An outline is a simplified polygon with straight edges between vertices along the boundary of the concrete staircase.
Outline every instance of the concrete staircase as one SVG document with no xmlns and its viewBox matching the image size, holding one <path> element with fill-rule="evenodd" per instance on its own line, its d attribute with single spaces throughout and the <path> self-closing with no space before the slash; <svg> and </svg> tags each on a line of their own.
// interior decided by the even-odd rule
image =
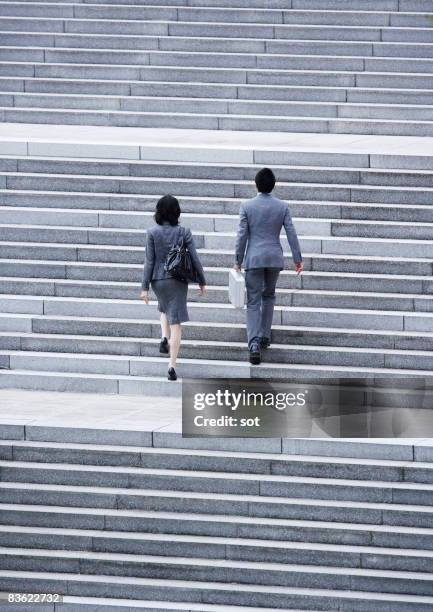
<svg viewBox="0 0 433 612">
<path fill-rule="evenodd" d="M 407 612 L 430 611 L 433 606 L 433 457 L 430 447 L 401 445 L 334 442 L 329 458 L 329 442 L 277 440 L 184 440 L 177 434 L 140 432 L 147 443 L 137 441 L 137 432 L 92 430 L 68 428 L 4 425 L 0 426 L 0 591 L 58 592 L 65 595 L 64 612 L 149 609 L 154 611 L 249 612 L 316 610 Z"/>
<path fill-rule="evenodd" d="M 278 195 L 289 201 L 304 251 L 306 272 L 300 279 L 290 270 L 282 274 L 278 290 L 273 346 L 260 367 L 247 364 L 243 312 L 234 310 L 228 302 L 227 269 L 231 266 L 239 202 L 253 195 L 252 179 L 260 164 L 227 164 L 50 158 L 1 156 L 0 225 L 0 362 L 6 369 L 0 375 L 0 385 L 43 389 L 158 394 L 179 392 L 176 384 L 164 382 L 166 362 L 157 351 L 160 333 L 155 301 L 147 308 L 138 299 L 144 254 L 145 229 L 153 222 L 152 213 L 158 194 L 165 192 L 180 194 L 184 224 L 192 228 L 207 273 L 209 288 L 205 298 L 198 298 L 195 286 L 190 289 L 191 322 L 185 326 L 185 341 L 179 366 L 180 376 L 286 378 L 302 376 L 431 376 L 433 328 L 433 195 L 431 171 L 408 167 L 431 167 L 431 158 L 403 158 L 397 163 L 409 169 L 387 169 L 397 162 L 393 156 L 344 156 L 345 168 L 332 153 L 296 154 L 296 167 L 285 152 L 263 152 L 260 163 L 271 161 L 279 178 Z"/>
<path fill-rule="evenodd" d="M 113 0 L 75 1 L 54 0 L 42 2 L 6 1 L 0 3 L 0 120 L 9 122 L 265 131 L 433 136 L 433 41 L 432 2 L 428 0 L 270 0 L 266 2 L 237 0 L 151 0 Z"/>
<path fill-rule="evenodd" d="M 355 8 L 352 1 L 304 0 L 257 2 L 198 1 L 157 0 L 152 4 L 140 1 L 59 2 L 1 2 L 0 7 L 0 117 L 3 121 L 64 124 L 196 128 L 173 137 L 174 156 L 183 161 L 164 161 L 139 147 L 138 159 L 101 159 L 111 155 L 101 146 L 84 160 L 81 147 L 46 145 L 44 153 L 32 153 L 38 142 L 19 153 L 0 145 L 0 365 L 0 386 L 118 393 L 179 394 L 179 385 L 165 382 L 166 361 L 157 352 L 159 329 L 154 301 L 148 309 L 138 300 L 145 238 L 157 197 L 169 191 L 181 198 L 184 224 L 192 228 L 207 274 L 210 289 L 203 300 L 190 290 L 191 323 L 185 326 L 180 376 L 285 378 L 342 376 L 431 376 L 433 361 L 433 188 L 431 151 L 417 155 L 391 154 L 394 140 L 384 137 L 383 153 L 373 154 L 368 144 L 362 153 L 311 147 L 301 150 L 262 143 L 282 136 L 271 131 L 431 135 L 432 99 L 433 26 L 428 17 L 431 3 L 423 0 L 362 0 Z M 265 164 L 274 167 L 279 180 L 278 195 L 289 202 L 301 239 L 306 271 L 299 279 L 290 270 L 282 274 L 278 291 L 273 345 L 262 366 L 251 368 L 246 359 L 244 314 L 228 304 L 227 269 L 231 267 L 239 202 L 254 195 L 252 180 L 257 169 Z M 206 146 L 210 131 L 203 132 L 201 149 L 189 150 L 178 141 L 200 128 L 268 131 L 248 162 L 240 145 L 228 152 Z M 111 157 L 123 156 L 119 146 Z"/>
<path fill-rule="evenodd" d="M 146 234 L 157 198 L 168 191 L 180 197 L 184 224 L 192 228 L 210 285 L 205 299 L 190 291 L 190 314 L 178 369 L 180 376 L 281 378 L 384 377 L 433 381 L 433 156 L 427 139 L 382 138 L 354 147 L 361 134 L 429 137 L 433 134 L 433 29 L 431 0 L 156 0 L 106 0 L 78 1 L 0 2 L 0 121 L 18 124 L 58 124 L 59 141 L 0 142 L 0 369 L 0 387 L 179 396 L 180 384 L 166 381 L 166 360 L 158 357 L 159 323 L 154 300 L 148 308 L 138 301 Z M 0 591 L 57 592 L 66 595 L 63 606 L 41 605 L 43 612 L 153 611 L 216 612 L 324 611 L 362 612 L 425 612 L 433 610 L 433 452 L 427 444 L 272 439 L 188 440 L 158 422 L 149 430 L 127 431 L 125 423 L 112 429 L 88 429 L 82 412 L 73 427 L 31 425 L 31 410 L 0 426 Z M 231 265 L 239 203 L 253 195 L 253 175 L 262 165 L 272 165 L 278 177 L 278 195 L 288 201 L 300 236 L 307 271 L 299 278 L 290 270 L 280 275 L 272 348 L 258 368 L 247 364 L 243 313 L 228 305 L 227 270 Z M 238 140 L 228 151 L 203 131 L 200 147 L 187 148 L 200 129 L 217 130 L 221 144 L 230 130 L 259 131 L 253 153 Z M 121 126 L 109 147 L 88 137 L 74 145 L 62 126 Z M 133 152 L 128 127 L 159 128 L 167 151 L 150 146 L 145 136 Z M 300 132 L 327 135 L 329 145 L 306 145 Z M 400 394 L 401 406 L 416 407 L 417 395 L 409 390 Z M 277 140 L 292 131 L 292 145 Z M 174 134 L 165 128 L 194 128 Z M 33 612 L 35 607 L 15 606 L 21 612 Z M 383 388 L 376 401 L 386 405 Z"/>
<path fill-rule="evenodd" d="M 191 322 L 185 326 L 185 341 L 179 366 L 180 376 L 281 378 L 343 376 L 431 376 L 433 361 L 433 207 L 432 158 L 312 153 L 296 153 L 296 166 L 288 152 L 266 151 L 256 155 L 259 163 L 166 162 L 1 156 L 0 213 L 0 364 L 7 369 L 0 374 L 0 386 L 86 391 L 159 394 L 165 383 L 166 359 L 159 358 L 158 347 L 160 332 L 155 301 L 147 308 L 138 300 L 144 253 L 145 229 L 152 224 L 155 201 L 162 191 L 180 195 L 184 224 L 191 227 L 206 270 L 209 286 L 206 298 L 198 298 L 195 286 L 190 289 Z M 283 272 L 279 283 L 272 350 L 267 352 L 262 366 L 249 366 L 245 343 L 244 312 L 234 310 L 228 302 L 227 270 L 232 264 L 239 202 L 253 195 L 252 179 L 260 164 L 271 162 L 279 179 L 278 195 L 289 202 L 300 237 L 307 271 L 299 278 L 291 271 Z M 178 384 L 167 383 L 167 393 L 178 394 Z"/>
</svg>

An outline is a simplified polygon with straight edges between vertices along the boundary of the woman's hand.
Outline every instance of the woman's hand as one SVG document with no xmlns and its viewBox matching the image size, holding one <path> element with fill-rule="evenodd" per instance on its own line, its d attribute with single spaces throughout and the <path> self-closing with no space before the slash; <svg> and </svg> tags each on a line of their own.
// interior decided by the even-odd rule
<svg viewBox="0 0 433 612">
<path fill-rule="evenodd" d="M 145 290 L 144 289 L 141 293 L 140 297 L 144 302 L 147 306 L 149 303 L 149 292 Z"/>
<path fill-rule="evenodd" d="M 205 285 L 199 285 L 199 296 L 203 296 L 205 295 L 206 287 Z"/>
</svg>

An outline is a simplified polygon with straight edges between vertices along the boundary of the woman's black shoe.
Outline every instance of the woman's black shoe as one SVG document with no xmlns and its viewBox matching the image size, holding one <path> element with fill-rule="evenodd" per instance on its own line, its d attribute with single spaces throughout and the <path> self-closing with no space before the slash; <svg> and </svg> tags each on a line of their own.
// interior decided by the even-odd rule
<svg viewBox="0 0 433 612">
<path fill-rule="evenodd" d="M 166 337 L 163 337 L 160 343 L 159 348 L 159 352 L 164 354 L 168 354 L 169 353 L 169 349 L 168 340 Z"/>
<path fill-rule="evenodd" d="M 270 339 L 266 337 L 261 337 L 260 341 L 260 345 L 261 349 L 267 349 L 270 345 Z"/>
<path fill-rule="evenodd" d="M 168 380 L 172 381 L 176 381 L 177 379 L 177 375 L 175 369 L 172 367 L 171 366 L 168 370 Z"/>
</svg>

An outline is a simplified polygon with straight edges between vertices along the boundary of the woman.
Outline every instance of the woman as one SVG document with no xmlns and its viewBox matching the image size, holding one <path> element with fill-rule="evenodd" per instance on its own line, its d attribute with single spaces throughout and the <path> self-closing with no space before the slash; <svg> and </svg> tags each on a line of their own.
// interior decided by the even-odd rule
<svg viewBox="0 0 433 612">
<path fill-rule="evenodd" d="M 178 380 L 175 368 L 181 340 L 181 324 L 189 320 L 187 304 L 188 283 L 175 279 L 166 272 L 164 268 L 167 256 L 172 247 L 183 237 L 199 280 L 200 295 L 204 294 L 206 282 L 202 265 L 198 257 L 190 229 L 181 227 L 178 222 L 181 212 L 178 200 L 169 194 L 159 200 L 156 207 L 155 218 L 156 225 L 147 231 L 146 257 L 145 261 L 141 297 L 145 303 L 149 305 L 149 289 L 150 283 L 158 301 L 158 308 L 160 312 L 161 332 L 160 353 L 170 354 L 168 374 L 168 380 Z"/>
</svg>

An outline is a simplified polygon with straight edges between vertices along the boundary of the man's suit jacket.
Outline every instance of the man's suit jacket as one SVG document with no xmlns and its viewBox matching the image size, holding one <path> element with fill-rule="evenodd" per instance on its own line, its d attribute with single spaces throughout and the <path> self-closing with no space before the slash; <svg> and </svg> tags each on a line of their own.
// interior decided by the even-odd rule
<svg viewBox="0 0 433 612">
<path fill-rule="evenodd" d="M 236 240 L 236 263 L 246 269 L 261 268 L 284 268 L 283 251 L 280 240 L 280 234 L 283 226 L 291 249 L 294 262 L 298 263 L 302 261 L 300 246 L 287 203 L 278 199 L 271 194 L 259 193 L 256 197 L 241 206 L 238 232 Z"/>
</svg>

